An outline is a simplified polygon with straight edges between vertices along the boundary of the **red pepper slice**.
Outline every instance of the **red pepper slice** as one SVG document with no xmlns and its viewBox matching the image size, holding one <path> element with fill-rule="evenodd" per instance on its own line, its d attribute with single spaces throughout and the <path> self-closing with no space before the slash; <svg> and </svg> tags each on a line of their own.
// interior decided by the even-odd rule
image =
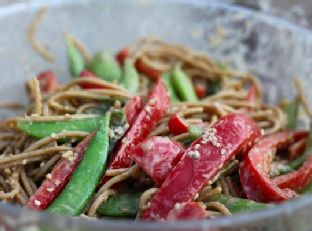
<svg viewBox="0 0 312 231">
<path fill-rule="evenodd" d="M 162 117 L 165 115 L 166 111 L 170 106 L 170 99 L 168 93 L 164 84 L 162 80 L 158 80 L 149 95 L 147 103 L 144 108 L 139 114 L 130 128 L 126 133 L 120 144 L 109 165 L 109 168 L 113 169 L 124 168 L 131 166 L 132 162 L 132 152 L 135 146 L 145 139 L 149 133 L 153 130 Z M 100 186 L 104 184 L 108 178 L 104 176 L 101 181 Z"/>
<path fill-rule="evenodd" d="M 195 82 L 194 85 L 195 92 L 198 98 L 201 99 L 205 97 L 206 96 L 207 88 L 207 84 L 206 84 L 199 82 Z"/>
<path fill-rule="evenodd" d="M 290 173 L 273 178 L 273 182 L 279 187 L 285 189 L 283 188 L 288 188 L 296 191 L 301 190 L 307 186 L 312 180 L 312 156 L 309 156 L 298 170 Z"/>
<path fill-rule="evenodd" d="M 184 133 L 188 131 L 188 126 L 179 115 L 175 113 L 170 118 L 168 122 L 169 131 L 174 135 L 178 135 Z"/>
<path fill-rule="evenodd" d="M 160 70 L 158 70 L 154 69 L 146 64 L 140 58 L 136 60 L 135 65 L 136 68 L 138 72 L 145 75 L 151 79 L 152 80 L 157 80 L 161 77 L 162 73 Z"/>
<path fill-rule="evenodd" d="M 296 193 L 292 190 L 279 188 L 270 177 L 269 174 L 270 163 L 273 158 L 272 151 L 277 148 L 283 148 L 288 146 L 296 140 L 301 138 L 308 134 L 304 132 L 294 132 L 288 131 L 286 132 L 281 132 L 270 135 L 261 139 L 258 143 L 254 145 L 245 157 L 244 161 L 239 170 L 240 180 L 248 199 L 250 199 L 261 202 L 280 202 L 295 197 Z"/>
<path fill-rule="evenodd" d="M 202 204 L 203 203 L 195 202 L 185 202 L 187 203 L 177 204 L 177 206 L 169 212 L 167 217 L 166 219 L 167 221 L 188 220 L 197 220 L 206 219 L 208 216 L 208 214 L 205 208 Z"/>
<path fill-rule="evenodd" d="M 130 55 L 130 51 L 129 48 L 124 48 L 120 50 L 116 55 L 116 59 L 119 63 L 121 67 L 122 65 L 123 67 L 125 59 Z"/>
<path fill-rule="evenodd" d="M 55 165 L 51 172 L 51 177 L 46 179 L 35 193 L 27 202 L 24 207 L 39 211 L 43 210 L 49 207 L 50 205 L 57 197 L 60 194 L 67 184 L 74 171 L 78 165 L 81 160 L 88 145 L 95 133 L 92 133 L 86 137 L 83 141 L 78 144 L 74 151 L 75 155 L 73 160 L 64 159 L 60 160 L 56 166 Z"/>
<path fill-rule="evenodd" d="M 257 88 L 255 84 L 252 84 L 250 88 L 248 90 L 247 95 L 246 99 L 247 97 L 247 101 L 252 102 L 256 101 L 258 96 Z"/>
<path fill-rule="evenodd" d="M 97 85 L 98 84 L 86 83 L 81 83 L 79 84 L 81 88 L 86 89 L 102 89 L 105 87 L 101 86 Z M 80 73 L 79 77 L 82 78 L 98 78 L 93 72 L 85 70 L 84 70 Z"/>
<path fill-rule="evenodd" d="M 293 160 L 297 158 L 298 157 L 303 154 L 303 153 L 306 149 L 307 144 L 306 143 L 306 138 L 304 138 L 300 140 L 291 145 L 288 149 L 288 159 Z"/>
<path fill-rule="evenodd" d="M 131 125 L 132 125 L 135 120 L 142 109 L 144 105 L 142 104 L 144 103 L 142 98 L 140 96 L 136 96 L 132 98 L 131 98 L 126 105 L 124 111 L 125 109 L 125 112 L 128 124 Z"/>
<path fill-rule="evenodd" d="M 59 86 L 56 75 L 55 75 L 54 71 L 50 70 L 47 70 L 42 72 L 37 75 L 37 78 L 39 81 L 41 91 L 45 93 L 52 93 L 56 90 L 57 90 Z"/>
<path fill-rule="evenodd" d="M 148 207 L 143 214 L 142 219 L 149 220 L 157 220 L 166 218 L 170 210 L 174 207 L 176 203 L 181 203 L 191 201 L 195 196 L 207 182 L 217 176 L 218 172 L 241 150 L 252 144 L 260 135 L 260 129 L 254 121 L 245 114 L 233 113 L 225 116 L 215 123 L 211 128 L 207 129 L 203 135 L 192 143 L 190 147 L 186 150 L 181 159 L 169 174 L 165 181 L 152 199 Z"/>
<path fill-rule="evenodd" d="M 169 173 L 178 162 L 183 154 L 185 150 L 184 146 L 177 141 L 171 140 L 167 137 L 156 136 L 148 138 L 138 145 L 135 148 L 132 152 L 133 157 L 134 161 L 154 180 L 159 187 L 163 183 Z"/>
</svg>

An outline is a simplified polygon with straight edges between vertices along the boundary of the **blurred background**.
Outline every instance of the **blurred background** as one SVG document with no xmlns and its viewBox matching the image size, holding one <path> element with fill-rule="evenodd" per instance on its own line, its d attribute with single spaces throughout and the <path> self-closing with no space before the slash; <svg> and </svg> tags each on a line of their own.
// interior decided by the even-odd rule
<svg viewBox="0 0 312 231">
<path fill-rule="evenodd" d="M 295 23 L 307 28 L 312 29 L 312 0 L 207 0 L 205 1 L 227 3 L 244 6 L 250 8 L 270 14 L 285 18 Z M 27 2 L 46 2 L 48 3 L 53 2 L 68 1 L 66 0 L 0 0 L 0 5 L 6 5 L 14 3 Z M 148 0 L 132 0 L 135 1 L 150 1 Z M 86 2 L 89 0 L 81 0 Z M 104 0 L 98 0 L 101 1 L 106 1 Z"/>
</svg>

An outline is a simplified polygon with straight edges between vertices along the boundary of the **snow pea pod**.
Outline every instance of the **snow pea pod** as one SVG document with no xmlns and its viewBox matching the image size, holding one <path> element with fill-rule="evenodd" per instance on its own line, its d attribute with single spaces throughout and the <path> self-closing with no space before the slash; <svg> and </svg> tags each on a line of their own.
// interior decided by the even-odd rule
<svg viewBox="0 0 312 231">
<path fill-rule="evenodd" d="M 285 106 L 284 111 L 286 113 L 287 117 L 287 128 L 292 129 L 292 130 L 296 129 L 297 123 L 298 114 L 299 106 L 299 102 L 300 102 L 298 97 L 296 97 L 293 99 Z"/>
<path fill-rule="evenodd" d="M 229 209 L 231 213 L 237 213 L 242 212 L 253 211 L 270 207 L 272 205 L 268 204 L 267 204 L 255 202 L 251 200 L 239 198 L 234 197 L 221 194 L 215 198 L 215 201 L 217 201 L 224 205 Z"/>
<path fill-rule="evenodd" d="M 93 195 L 103 173 L 106 167 L 107 158 L 108 154 L 109 142 L 109 129 L 110 113 L 107 113 L 104 117 L 103 121 L 101 121 L 99 129 L 95 135 L 90 142 L 88 147 L 83 158 L 74 173 L 67 185 L 60 195 L 56 199 L 48 209 L 49 212 L 66 215 L 73 216 L 81 214 Z"/>
<path fill-rule="evenodd" d="M 80 52 L 75 46 L 73 42 L 71 37 L 68 34 L 65 39 L 66 39 L 67 51 L 67 55 L 69 67 L 71 74 L 73 77 L 77 77 L 85 68 L 85 62 L 84 58 Z"/>
<path fill-rule="evenodd" d="M 170 78 L 171 80 L 171 74 L 169 73 L 164 73 L 162 77 L 162 79 L 164 83 L 172 101 L 173 102 L 178 102 L 180 101 L 173 87 Z"/>
<path fill-rule="evenodd" d="M 23 120 L 17 122 L 17 127 L 21 130 L 27 134 L 36 138 L 42 138 L 65 131 L 80 131 L 91 132 L 95 130 L 99 125 L 101 120 L 103 120 L 103 117 L 97 116 L 93 116 L 95 117 L 80 118 L 76 118 L 68 120 L 58 121 L 33 121 L 31 122 Z"/>
<path fill-rule="evenodd" d="M 108 200 L 99 207 L 97 211 L 100 214 L 104 216 L 117 217 L 135 217 L 138 212 L 139 208 L 139 200 L 142 193 L 135 193 L 131 194 L 119 194 L 111 196 Z"/>
<path fill-rule="evenodd" d="M 136 93 L 138 91 L 139 87 L 139 75 L 131 60 L 126 58 L 124 62 L 123 69 L 122 77 L 121 82 L 125 89 L 132 93 Z"/>
<path fill-rule="evenodd" d="M 111 82 L 113 81 L 117 81 L 121 78 L 122 74 L 119 65 L 109 52 L 105 51 L 100 52 L 96 53 L 91 62 L 89 69 L 99 77 L 103 79 Z"/>
<path fill-rule="evenodd" d="M 180 66 L 177 65 L 171 74 L 171 82 L 174 89 L 177 93 L 180 98 L 184 101 L 196 101 L 198 100 L 195 92 L 193 84 L 189 77 L 183 71 Z"/>
</svg>

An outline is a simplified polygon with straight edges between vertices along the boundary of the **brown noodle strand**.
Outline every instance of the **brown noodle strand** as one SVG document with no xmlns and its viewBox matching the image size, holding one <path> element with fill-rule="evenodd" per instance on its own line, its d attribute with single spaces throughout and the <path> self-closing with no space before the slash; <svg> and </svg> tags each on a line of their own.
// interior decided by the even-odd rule
<svg viewBox="0 0 312 231">
<path fill-rule="evenodd" d="M 39 24 L 43 18 L 46 13 L 47 9 L 46 7 L 40 9 L 35 17 L 32 22 L 29 28 L 28 29 L 28 34 L 27 32 L 28 39 L 35 51 L 45 59 L 50 62 L 53 62 L 55 59 L 54 55 L 52 54 L 42 46 L 35 36 L 38 29 Z"/>
</svg>

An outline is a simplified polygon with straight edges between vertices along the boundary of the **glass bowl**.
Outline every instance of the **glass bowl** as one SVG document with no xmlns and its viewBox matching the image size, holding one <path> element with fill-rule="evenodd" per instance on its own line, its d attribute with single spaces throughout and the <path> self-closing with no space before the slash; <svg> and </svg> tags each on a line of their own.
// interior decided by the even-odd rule
<svg viewBox="0 0 312 231">
<path fill-rule="evenodd" d="M 288 98 L 294 94 L 293 77 L 298 76 L 304 84 L 307 95 L 311 100 L 312 93 L 309 89 L 312 85 L 310 74 L 312 70 L 312 36 L 311 32 L 279 18 L 227 4 L 215 3 L 214 1 L 184 0 L 150 0 L 130 1 L 114 0 L 98 1 L 50 0 L 8 4 L 0 9 L 0 27 L 2 32 L 0 36 L 0 68 L 1 72 L 0 83 L 0 93 L 1 101 L 14 100 L 25 102 L 26 98 L 23 92 L 25 79 L 42 70 L 49 68 L 54 69 L 63 82 L 69 79 L 67 67 L 63 34 L 66 31 L 71 32 L 87 45 L 92 52 L 103 49 L 110 49 L 114 51 L 142 36 L 155 35 L 171 42 L 185 44 L 197 50 L 208 53 L 214 58 L 228 62 L 234 68 L 249 71 L 260 77 L 264 85 L 266 102 L 276 103 L 281 97 Z M 277 231 L 296 230 L 309 230 L 312 225 L 310 214 L 312 210 L 312 196 L 306 196 L 270 209 L 261 211 L 202 221 L 167 223 L 146 223 L 123 220 L 92 220 L 81 218 L 70 218 L 35 212 L 2 203 L 0 203 L 0 225 L 6 230 L 75 230 L 146 231 L 215 230 L 273 230 Z M 48 7 L 48 11 L 38 29 L 37 38 L 44 43 L 57 58 L 53 64 L 42 59 L 29 45 L 26 34 L 28 27 L 38 9 L 44 5 Z"/>
</svg>

